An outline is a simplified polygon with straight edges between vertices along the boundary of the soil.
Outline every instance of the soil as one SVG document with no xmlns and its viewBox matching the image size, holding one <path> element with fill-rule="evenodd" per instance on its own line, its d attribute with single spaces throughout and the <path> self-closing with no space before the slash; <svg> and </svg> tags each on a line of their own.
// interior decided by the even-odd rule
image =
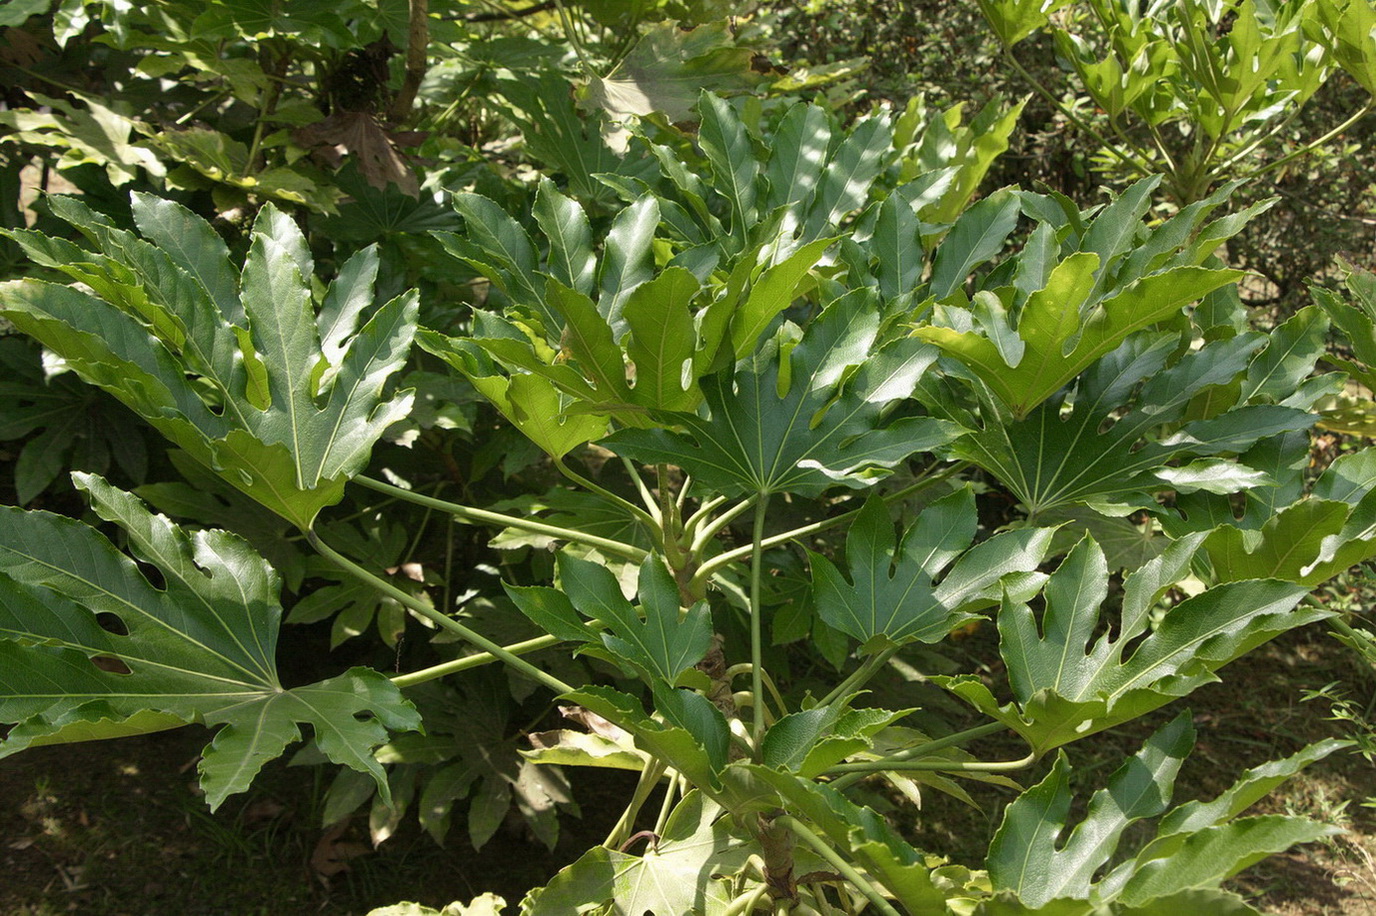
<svg viewBox="0 0 1376 916">
<path fill-rule="evenodd" d="M 633 777 L 574 781 L 584 818 L 563 820 L 559 845 L 551 853 L 516 819 L 477 852 L 457 829 L 443 849 L 415 826 L 414 818 L 375 851 L 368 842 L 366 816 L 360 815 L 341 832 L 321 829 L 318 812 L 326 785 L 315 768 L 289 768 L 279 761 L 267 766 L 250 793 L 229 800 L 212 816 L 195 785 L 195 763 L 209 736 L 207 730 L 189 728 L 144 737 L 30 750 L 0 762 L 0 912 L 6 916 L 257 916 L 354 915 L 406 899 L 437 907 L 493 890 L 512 903 L 607 835 L 634 783 Z"/>
<path fill-rule="evenodd" d="M 410 822 L 374 851 L 361 818 L 333 837 L 321 830 L 318 813 L 324 787 L 319 771 L 273 763 L 252 790 L 211 815 L 195 789 L 195 761 L 208 736 L 205 730 L 187 729 L 132 739 L 33 750 L 0 761 L 0 912 L 9 916 L 223 916 L 322 914 L 349 916 L 404 899 L 435 906 L 494 890 L 512 903 L 605 836 L 633 785 L 627 773 L 571 772 L 583 819 L 565 819 L 559 845 L 551 853 L 517 824 L 500 832 L 478 853 L 456 831 L 441 849 Z M 1369 707 L 1376 683 L 1363 663 L 1317 628 L 1286 637 L 1253 653 L 1188 700 L 1200 739 L 1177 784 L 1176 800 L 1213 797 L 1245 769 L 1324 737 L 1348 735 L 1347 723 L 1331 721 L 1327 700 L 1302 701 L 1302 695 L 1340 679 L 1359 711 Z M 1265 912 L 1286 916 L 1376 916 L 1376 808 L 1376 768 L 1355 753 L 1339 753 L 1313 766 L 1260 805 L 1261 810 L 1301 813 L 1346 827 L 1347 834 L 1264 861 L 1235 880 L 1232 886 Z M 919 845 L 974 864 L 1011 790 L 978 787 L 972 791 L 984 814 L 933 792 L 916 814 L 895 808 L 896 817 Z M 1084 794 L 1103 781 L 1113 764 L 1182 707 L 1175 703 L 1146 720 L 1069 748 Z M 972 749 L 987 760 L 1022 756 L 1016 744 L 991 742 Z M 969 655 L 987 659 L 992 627 L 970 636 Z M 335 853 L 344 869 L 328 877 L 320 868 L 319 851 Z M 1024 785 L 1040 778 L 1040 770 L 1025 775 Z"/>
</svg>

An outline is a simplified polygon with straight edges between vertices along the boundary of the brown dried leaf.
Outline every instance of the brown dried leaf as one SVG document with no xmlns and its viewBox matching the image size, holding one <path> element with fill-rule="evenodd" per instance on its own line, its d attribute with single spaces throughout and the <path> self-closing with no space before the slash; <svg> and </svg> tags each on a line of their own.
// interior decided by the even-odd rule
<svg viewBox="0 0 1376 916">
<path fill-rule="evenodd" d="M 308 148 L 334 168 L 341 164 L 345 155 L 352 156 L 359 173 L 374 187 L 384 191 L 389 183 L 396 184 L 404 193 L 417 198 L 419 192 L 417 176 L 397 149 L 397 143 L 414 145 L 414 132 L 393 135 L 384 128 L 373 114 L 361 111 L 339 111 L 313 124 L 294 130 L 292 136 L 296 142 Z"/>
</svg>

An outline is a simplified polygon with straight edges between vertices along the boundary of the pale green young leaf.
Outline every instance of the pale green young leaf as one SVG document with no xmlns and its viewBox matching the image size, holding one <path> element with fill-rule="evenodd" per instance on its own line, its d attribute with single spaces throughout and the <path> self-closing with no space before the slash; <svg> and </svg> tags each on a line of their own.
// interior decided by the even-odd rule
<svg viewBox="0 0 1376 916">
<path fill-rule="evenodd" d="M 2 693 L 0 719 L 15 724 L 1 752 L 10 754 L 29 745 L 133 733 L 197 721 L 223 727 L 205 753 L 199 772 L 211 806 L 216 808 L 228 795 L 244 791 L 262 765 L 300 737 L 300 724 L 310 725 L 319 746 L 331 760 L 371 774 L 385 793 L 386 777 L 370 752 L 393 731 L 420 727 L 417 713 L 384 676 L 362 667 L 316 684 L 285 690 L 275 671 L 276 639 L 281 616 L 276 574 L 243 540 L 220 530 L 187 533 L 162 516 L 152 515 L 138 500 L 93 476 L 77 476 L 98 514 L 124 530 L 137 557 L 158 569 L 165 585 L 154 588 L 137 566 L 91 527 L 50 514 L 9 509 L 0 533 L 0 642 Z M 129 673 L 96 666 L 95 658 L 112 659 Z M 101 627 L 105 620 L 118 620 L 123 634 Z"/>
<path fill-rule="evenodd" d="M 606 417 L 594 414 L 575 414 L 570 411 L 568 398 L 545 376 L 525 373 L 508 376 L 502 374 L 478 345 L 471 341 L 452 338 L 434 331 L 424 330 L 417 336 L 418 345 L 443 360 L 463 375 L 516 427 L 550 456 L 560 458 L 583 443 L 599 438 L 605 434 L 608 422 Z M 516 352 L 531 349 L 524 344 Z"/>
</svg>

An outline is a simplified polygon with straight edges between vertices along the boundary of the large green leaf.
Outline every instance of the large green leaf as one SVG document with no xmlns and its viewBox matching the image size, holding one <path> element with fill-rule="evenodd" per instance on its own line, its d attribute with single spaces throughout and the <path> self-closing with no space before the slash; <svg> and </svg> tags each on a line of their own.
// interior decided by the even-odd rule
<svg viewBox="0 0 1376 916">
<path fill-rule="evenodd" d="M 1184 209 L 1167 221 L 1148 228 L 1142 220 L 1155 179 L 1135 183 L 1098 213 L 1067 211 L 1058 199 L 1023 192 L 1016 195 L 1023 212 L 1041 222 L 1020 252 L 974 282 L 976 291 L 968 303 L 959 288 L 969 270 L 997 251 L 1017 215 L 989 198 L 963 215 L 937 251 L 931 291 L 941 303 L 930 324 L 918 326 L 913 334 L 936 344 L 967 367 L 993 397 L 994 403 L 1020 419 L 1135 332 L 1177 315 L 1182 308 L 1239 278 L 1239 273 L 1202 266 L 1220 242 L 1234 234 L 1264 205 L 1206 223 L 1206 219 L 1229 198 L 1235 184 Z"/>
<path fill-rule="evenodd" d="M 411 408 L 409 391 L 384 399 L 384 386 L 408 356 L 418 303 L 415 293 L 399 296 L 362 318 L 372 307 L 376 252 L 367 248 L 344 265 L 317 318 L 312 303 L 313 264 L 304 237 L 292 221 L 269 204 L 259 213 L 243 272 L 235 275 L 223 244 L 208 226 L 175 203 L 135 193 L 134 213 L 146 240 L 124 231 L 73 198 L 52 198 L 52 210 L 80 229 L 98 250 L 95 254 L 29 230 L 12 234 L 35 261 L 62 270 L 95 292 L 28 279 L 0 285 L 0 314 L 62 356 L 82 378 L 116 396 L 193 457 L 263 504 L 304 529 L 322 508 L 340 500 L 345 482 L 365 465 L 374 442 Z"/>
<path fill-rule="evenodd" d="M 1282 439 L 1260 443 L 1241 457 L 1244 462 L 1266 466 L 1278 487 L 1246 490 L 1240 518 L 1226 498 L 1201 492 L 1177 499 L 1179 514 L 1168 514 L 1162 520 L 1169 533 L 1208 532 L 1204 544 L 1214 579 L 1221 581 L 1271 577 L 1313 587 L 1376 555 L 1376 460 L 1367 451 L 1342 456 L 1326 469 L 1307 496 L 1303 493 L 1308 460 L 1307 438 Z"/>
<path fill-rule="evenodd" d="M 893 528 L 883 501 L 874 496 L 867 501 L 845 539 L 849 583 L 831 561 L 818 554 L 810 554 L 817 612 L 827 624 L 865 643 L 880 635 L 897 645 L 911 641 L 936 642 L 973 617 L 966 609 L 1005 575 L 1036 570 L 1050 545 L 1052 530 L 1033 529 L 997 535 L 976 551 L 967 551 L 978 527 L 973 494 L 967 487 L 928 505 L 895 545 Z M 934 580 L 950 567 L 939 586 Z M 995 556 L 998 563 L 985 562 Z"/>
<path fill-rule="evenodd" d="M 641 857 L 599 846 L 557 874 L 544 888 L 531 892 L 522 903 L 522 912 L 532 916 L 566 916 L 576 904 L 609 906 L 608 912 L 620 916 L 643 916 L 647 913 L 665 914 L 723 913 L 733 896 L 728 878 L 742 867 L 753 850 L 746 840 L 730 832 L 731 819 L 698 791 L 685 796 L 667 822 L 663 833 Z"/>
<path fill-rule="evenodd" d="M 1000 649 L 1016 701 L 1001 706 L 982 682 L 968 676 L 935 679 L 986 713 L 1018 731 L 1040 753 L 1144 714 L 1217 679 L 1212 672 L 1280 633 L 1331 616 L 1331 612 L 1299 604 L 1307 589 L 1277 580 L 1233 581 L 1178 603 L 1148 632 L 1153 609 L 1168 588 L 1188 575 L 1190 563 L 1204 536 L 1196 533 L 1181 539 L 1125 579 L 1121 612 L 1111 632 L 1102 632 L 1101 607 L 1107 597 L 1108 569 L 1101 549 L 1088 537 L 1076 547 L 1044 585 L 1045 609 L 1039 615 L 1027 603 L 1006 599 L 999 615 Z"/>
<path fill-rule="evenodd" d="M 699 602 L 685 610 L 680 608 L 679 590 L 670 572 L 657 557 L 648 557 L 639 572 L 640 613 L 623 595 L 618 581 L 605 566 L 578 558 L 566 552 L 558 556 L 561 588 L 567 603 L 589 618 L 601 621 L 608 631 L 600 636 L 602 643 L 615 657 L 634 666 L 652 682 L 669 687 L 684 670 L 700 662 L 711 644 L 711 618 L 705 602 Z M 554 589 L 507 589 L 517 605 L 535 619 L 527 608 L 533 599 L 542 599 L 552 608 L 560 607 Z M 565 625 L 560 634 L 573 635 Z M 566 622 L 571 618 L 565 613 L 561 617 Z"/>
<path fill-rule="evenodd" d="M 935 344 L 967 366 L 1018 417 L 1022 417 L 1098 359 L 1116 348 L 1130 333 L 1169 318 L 1185 306 L 1240 277 L 1241 272 L 1188 266 L 1148 276 L 1099 304 L 1091 300 L 1101 262 L 1094 252 L 1077 252 L 1059 263 L 1051 272 L 1044 287 L 1034 292 L 1023 306 L 1014 332 L 1021 344 L 1014 353 L 1000 347 L 992 335 L 935 326 L 917 328 L 914 335 Z"/>
<path fill-rule="evenodd" d="M 988 866 L 994 887 L 1014 891 L 1019 899 L 1035 908 L 1060 897 L 1088 899 L 1093 879 L 1116 848 L 1123 833 L 1132 822 L 1161 814 L 1169 804 L 1176 775 L 1194 744 L 1194 732 L 1187 713 L 1178 716 L 1151 737 L 1137 754 L 1127 760 L 1111 777 L 1106 788 L 1098 790 L 1091 799 L 1085 817 L 1064 842 L 1058 842 L 1066 826 L 1071 799 L 1068 781 L 1070 768 L 1063 752 L 1048 777 L 1009 805 L 989 849 Z"/>
<path fill-rule="evenodd" d="M 389 680 L 362 667 L 314 684 L 285 690 L 275 671 L 275 649 L 281 614 L 278 579 L 269 566 L 239 537 L 215 529 L 189 534 L 96 476 L 76 475 L 98 515 L 122 529 L 135 555 L 162 576 L 160 588 L 91 526 L 47 513 L 0 509 L 0 687 L 0 721 L 16 723 L 0 750 L 1 756 L 31 745 L 133 734 L 194 722 L 220 727 L 200 764 L 201 781 L 212 807 L 247 787 L 261 766 L 301 737 L 300 724 L 309 725 L 321 750 L 332 760 L 373 776 L 385 793 L 386 777 L 371 752 L 393 730 L 419 728 L 419 716 Z"/>
<path fill-rule="evenodd" d="M 815 496 L 836 483 L 856 488 L 866 486 L 887 468 L 911 454 L 943 445 L 960 433 L 954 423 L 923 417 L 907 417 L 881 427 L 884 407 L 907 395 L 935 358 L 935 351 L 910 340 L 879 344 L 880 316 L 872 297 L 862 291 L 834 302 L 814 320 L 798 345 L 787 352 L 776 339 L 730 377 L 720 374 L 701 380 L 709 415 L 664 415 L 685 432 L 664 429 L 619 431 L 604 442 L 607 448 L 639 461 L 678 464 L 707 486 L 725 494 L 791 492 Z"/>
<path fill-rule="evenodd" d="M 1235 819 L 1241 812 L 1298 770 L 1344 746 L 1344 742 L 1330 741 L 1310 746 L 1290 758 L 1251 770 L 1212 803 L 1191 802 L 1169 811 L 1157 824 L 1154 837 L 1135 855 L 1108 869 L 1127 829 L 1135 822 L 1164 814 L 1170 804 L 1176 775 L 1193 746 L 1194 732 L 1186 711 L 1152 735 L 1138 753 L 1126 761 L 1090 799 L 1083 819 L 1066 835 L 1072 802 L 1071 767 L 1062 751 L 1048 776 L 1009 805 L 989 849 L 988 870 L 995 889 L 1009 891 L 1032 912 L 1094 913 L 1100 904 L 1113 904 L 1109 912 L 1133 912 L 1192 891 L 1216 889 L 1220 882 L 1268 855 L 1333 834 L 1336 829 L 1301 817 L 1271 816 Z M 1096 907 L 1083 910 L 1049 907 L 1055 901 L 1085 900 Z"/>
<path fill-rule="evenodd" d="M 1176 335 L 1136 334 L 1080 376 L 1070 397 L 1054 397 L 1032 409 L 1025 418 L 1004 422 L 993 421 L 956 443 L 954 452 L 990 472 L 1020 500 L 1034 518 L 1051 509 L 1081 503 L 1103 508 L 1116 504 L 1152 506 L 1151 494 L 1169 486 L 1181 492 L 1198 488 L 1221 494 L 1276 484 L 1266 473 L 1241 464 L 1219 460 L 1172 468 L 1171 462 L 1243 451 L 1257 441 L 1310 427 L 1316 418 L 1301 408 L 1266 404 L 1204 405 L 1195 396 L 1237 382 L 1271 350 L 1262 335 L 1248 333 L 1206 345 L 1177 357 Z"/>
</svg>

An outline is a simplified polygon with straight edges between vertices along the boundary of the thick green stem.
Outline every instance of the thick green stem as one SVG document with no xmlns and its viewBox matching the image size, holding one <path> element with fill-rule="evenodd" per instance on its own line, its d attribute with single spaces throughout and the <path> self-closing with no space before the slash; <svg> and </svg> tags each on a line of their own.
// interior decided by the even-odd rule
<svg viewBox="0 0 1376 916">
<path fill-rule="evenodd" d="M 488 652 L 483 652 L 390 678 L 401 689 L 500 661 L 498 657 Z M 502 647 L 512 655 L 524 655 L 559 644 L 562 640 L 549 634 Z"/>
<path fill-rule="evenodd" d="M 774 819 L 774 823 L 791 831 L 866 897 L 883 916 L 899 916 L 898 912 L 873 884 L 820 837 L 792 816 L 785 815 Z"/>
<path fill-rule="evenodd" d="M 768 892 L 768 886 L 761 884 L 733 899 L 723 912 L 721 916 L 748 916 L 764 898 Z"/>
<path fill-rule="evenodd" d="M 708 543 L 728 525 L 754 505 L 760 497 L 752 496 L 741 501 L 720 515 L 703 525 L 693 533 L 690 548 L 690 552 L 695 556 L 700 556 Z M 748 552 L 749 548 L 743 548 Z"/>
<path fill-rule="evenodd" d="M 562 459 L 555 459 L 554 463 L 557 469 L 569 480 L 609 501 L 630 514 L 656 535 L 662 531 L 660 520 L 636 505 L 572 470 Z"/>
<path fill-rule="evenodd" d="M 655 759 L 648 762 L 642 771 L 632 797 L 618 821 L 613 827 L 602 845 L 608 848 L 617 849 L 629 838 L 635 821 L 641 809 L 667 768 L 662 761 Z"/>
<path fill-rule="evenodd" d="M 664 797 L 653 830 L 656 837 L 662 837 L 674 805 L 682 779 L 678 773 L 674 772 L 670 774 L 666 787 Z"/>
<path fill-rule="evenodd" d="M 812 536 L 852 520 L 858 515 L 860 508 L 769 537 L 763 541 L 765 548 Z M 885 503 L 892 503 L 928 488 L 962 471 L 969 466 L 970 462 L 956 462 L 884 497 Z M 718 570 L 750 555 L 753 548 L 747 545 L 718 555 L 704 562 L 695 575 L 692 585 L 700 587 Z"/>
<path fill-rule="evenodd" d="M 591 546 L 608 553 L 638 562 L 642 561 L 648 553 L 637 547 L 597 536 L 540 522 L 461 505 L 420 494 L 360 475 L 353 479 L 355 483 L 402 500 L 443 511 L 457 518 L 478 523 L 513 528 Z"/>
<path fill-rule="evenodd" d="M 957 746 L 1003 730 L 1007 727 L 1001 723 L 993 722 L 954 733 L 896 753 L 885 758 L 885 762 L 903 761 L 929 755 L 945 748 Z M 843 789 L 861 780 L 869 771 L 846 774 L 832 781 L 830 785 L 838 790 Z"/>
<path fill-rule="evenodd" d="M 708 519 L 713 511 L 729 500 L 727 496 L 717 496 L 703 502 L 695 512 L 687 518 L 684 524 L 684 534 L 691 536 L 698 526 Z M 685 490 L 688 488 L 685 483 Z"/>
<path fill-rule="evenodd" d="M 829 774 L 844 774 L 848 775 L 895 771 L 970 772 L 1008 772 L 1026 768 L 1037 761 L 1038 755 L 1033 751 L 1023 758 L 1009 761 L 896 760 L 892 758 L 835 765 L 826 772 Z"/>
<path fill-rule="evenodd" d="M 467 641 L 559 694 L 571 693 L 575 688 L 524 660 L 504 647 L 474 631 L 355 563 L 325 544 L 314 531 L 307 531 L 307 540 L 321 555 L 344 571 L 381 592 L 399 603 Z"/>
<path fill-rule="evenodd" d="M 635 485 L 644 505 L 651 515 L 662 524 L 663 520 L 663 514 L 653 494 L 644 481 L 634 463 L 629 459 L 622 456 L 621 460 L 630 478 Z"/>
<path fill-rule="evenodd" d="M 817 706 L 826 706 L 843 699 L 857 691 L 874 676 L 896 654 L 900 647 L 895 645 L 887 648 L 865 660 L 858 669 L 849 676 L 818 702 Z"/>
<path fill-rule="evenodd" d="M 1241 176 L 1241 180 L 1246 181 L 1279 168 L 1319 148 L 1343 133 L 1376 108 L 1376 100 L 1368 102 L 1352 116 L 1333 129 L 1322 136 L 1276 161 L 1264 165 L 1250 171 Z"/>
<path fill-rule="evenodd" d="M 763 535 L 767 514 L 768 494 L 761 494 L 756 503 L 752 539 L 752 557 L 750 577 L 750 597 L 749 601 L 751 629 L 752 692 L 755 698 L 752 707 L 752 745 L 758 755 L 764 731 L 764 715 L 762 665 L 762 612 L 761 599 Z"/>
</svg>

